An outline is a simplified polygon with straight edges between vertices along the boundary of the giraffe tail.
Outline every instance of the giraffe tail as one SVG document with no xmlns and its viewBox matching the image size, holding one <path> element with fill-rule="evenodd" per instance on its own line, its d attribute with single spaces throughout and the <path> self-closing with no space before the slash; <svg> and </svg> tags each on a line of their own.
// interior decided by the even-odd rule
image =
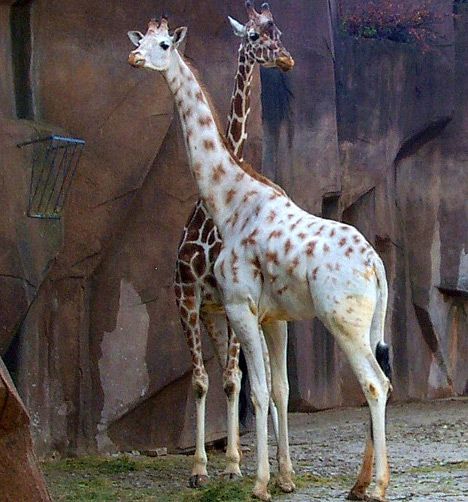
<svg viewBox="0 0 468 502">
<path fill-rule="evenodd" d="M 376 256 L 374 264 L 374 268 L 377 280 L 377 301 L 371 327 L 371 345 L 373 349 L 378 363 L 384 373 L 391 382 L 392 372 L 390 362 L 390 349 L 384 340 L 385 322 L 388 300 L 388 287 L 384 265 L 380 257 Z"/>
</svg>

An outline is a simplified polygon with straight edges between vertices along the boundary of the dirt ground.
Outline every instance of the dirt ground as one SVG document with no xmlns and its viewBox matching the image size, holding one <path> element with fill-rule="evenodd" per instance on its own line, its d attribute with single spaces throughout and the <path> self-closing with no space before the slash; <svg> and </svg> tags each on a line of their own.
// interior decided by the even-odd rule
<svg viewBox="0 0 468 502">
<path fill-rule="evenodd" d="M 190 456 L 175 455 L 154 459 L 132 454 L 123 456 L 48 462 L 45 467 L 48 483 L 55 500 L 86 501 L 135 501 L 249 501 L 255 465 L 254 434 L 242 436 L 241 443 L 246 451 L 242 463 L 244 478 L 241 482 L 224 483 L 217 480 L 224 464 L 222 452 L 209 453 L 209 467 L 212 480 L 206 488 L 199 490 L 190 490 L 186 488 L 190 470 Z M 468 501 L 468 399 L 454 399 L 431 402 L 391 405 L 388 410 L 388 444 L 392 475 L 388 496 L 389 501 L 435 502 L 445 500 L 453 502 Z M 354 480 L 361 461 L 368 421 L 367 408 L 333 410 L 311 414 L 290 414 L 290 438 L 292 458 L 297 475 L 298 491 L 286 496 L 273 491 L 274 499 L 291 502 L 320 500 L 325 501 L 343 501 Z M 273 478 L 276 469 L 274 441 L 272 437 L 270 452 Z"/>
</svg>

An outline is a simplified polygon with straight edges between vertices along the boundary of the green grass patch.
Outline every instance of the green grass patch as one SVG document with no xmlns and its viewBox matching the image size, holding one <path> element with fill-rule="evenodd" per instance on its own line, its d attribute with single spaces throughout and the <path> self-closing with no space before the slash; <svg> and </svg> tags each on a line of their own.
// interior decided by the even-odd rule
<svg viewBox="0 0 468 502">
<path fill-rule="evenodd" d="M 459 470 L 468 471 L 468 461 L 459 461 L 461 462 L 456 462 L 425 466 L 419 466 L 411 468 L 408 472 L 416 474 L 420 473 L 422 474 L 426 473 L 447 472 L 451 472 Z"/>
<path fill-rule="evenodd" d="M 223 469 L 225 460 L 223 454 L 212 454 L 210 458 L 210 471 L 213 479 L 204 487 L 196 490 L 187 489 L 187 481 L 190 474 L 192 458 L 180 455 L 170 455 L 162 458 L 132 457 L 124 455 L 113 457 L 88 457 L 48 462 L 43 465 L 48 484 L 54 501 L 61 502 L 161 501 L 180 502 L 249 502 L 253 500 L 251 496 L 255 478 L 247 476 L 240 480 L 226 481 L 217 478 L 217 474 Z M 313 486 L 325 486 L 337 484 L 345 480 L 315 476 L 309 473 L 297 475 L 295 481 L 298 491 Z M 283 494 L 275 485 L 273 472 L 270 489 L 273 496 L 280 499 Z"/>
</svg>

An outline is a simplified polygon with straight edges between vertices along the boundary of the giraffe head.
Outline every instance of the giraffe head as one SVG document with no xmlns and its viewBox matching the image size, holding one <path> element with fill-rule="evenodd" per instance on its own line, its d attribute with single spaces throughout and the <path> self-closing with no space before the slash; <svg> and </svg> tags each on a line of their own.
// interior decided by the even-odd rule
<svg viewBox="0 0 468 502">
<path fill-rule="evenodd" d="M 281 32 L 276 25 L 268 3 L 263 3 L 259 12 L 255 9 L 253 1 L 247 0 L 245 4 L 249 18 L 248 22 L 244 25 L 232 18 L 228 17 L 235 34 L 241 38 L 247 57 L 266 67 L 278 67 L 284 71 L 288 71 L 294 67 L 294 60 L 281 42 Z"/>
<path fill-rule="evenodd" d="M 132 31 L 128 32 L 129 38 L 137 48 L 130 53 L 128 61 L 132 66 L 150 69 L 160 71 L 166 71 L 170 64 L 172 55 L 186 36 L 187 27 L 176 28 L 171 36 L 169 32 L 168 21 L 166 17 L 162 17 L 161 20 L 151 20 L 145 35 L 137 31 Z"/>
</svg>

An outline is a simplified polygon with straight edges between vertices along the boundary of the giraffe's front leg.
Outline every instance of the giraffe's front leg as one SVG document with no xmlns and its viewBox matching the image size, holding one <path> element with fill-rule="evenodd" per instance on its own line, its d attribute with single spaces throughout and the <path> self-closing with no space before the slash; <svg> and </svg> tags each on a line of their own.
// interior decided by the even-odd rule
<svg viewBox="0 0 468 502">
<path fill-rule="evenodd" d="M 257 477 L 253 492 L 254 497 L 264 501 L 271 501 L 271 496 L 268 490 L 268 484 L 270 477 L 268 455 L 268 445 L 267 438 L 269 395 L 266 378 L 265 367 L 262 352 L 262 346 L 258 323 L 258 317 L 252 311 L 248 303 L 236 303 L 231 304 L 226 303 L 226 310 L 231 326 L 239 339 L 246 359 L 252 391 L 252 400 L 255 410 L 257 445 Z"/>
</svg>

